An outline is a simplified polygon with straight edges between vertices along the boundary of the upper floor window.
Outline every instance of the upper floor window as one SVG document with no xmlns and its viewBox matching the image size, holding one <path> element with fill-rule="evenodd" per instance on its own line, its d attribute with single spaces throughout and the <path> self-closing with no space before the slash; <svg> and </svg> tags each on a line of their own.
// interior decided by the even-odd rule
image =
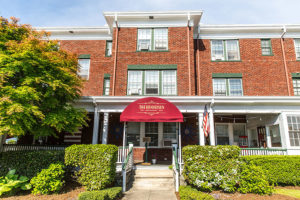
<svg viewBox="0 0 300 200">
<path fill-rule="evenodd" d="M 139 51 L 151 51 L 168 50 L 168 29 L 166 28 L 154 28 L 150 29 L 138 29 L 137 49 Z"/>
<path fill-rule="evenodd" d="M 295 47 L 296 59 L 299 60 L 300 60 L 300 39 L 295 39 L 294 42 Z"/>
<path fill-rule="evenodd" d="M 177 91 L 177 75 L 176 70 L 129 70 L 128 73 L 128 83 L 127 94 L 130 95 L 176 95 Z"/>
<path fill-rule="evenodd" d="M 90 55 L 88 54 L 83 54 L 85 55 L 80 55 L 78 59 L 78 62 L 79 66 L 77 74 L 82 78 L 88 80 L 89 78 L 90 61 Z"/>
<path fill-rule="evenodd" d="M 106 47 L 105 56 L 107 56 L 108 57 L 112 55 L 112 41 L 106 41 Z"/>
<path fill-rule="evenodd" d="M 239 45 L 239 44 L 238 40 L 212 40 L 211 43 L 211 57 L 212 61 L 235 61 L 240 60 Z"/>
<path fill-rule="evenodd" d="M 293 78 L 293 85 L 294 95 L 296 96 L 300 96 L 300 78 Z"/>
<path fill-rule="evenodd" d="M 272 50 L 271 39 L 261 39 L 261 45 L 262 55 L 265 56 L 269 56 L 273 55 Z"/>
<path fill-rule="evenodd" d="M 213 92 L 214 96 L 241 96 L 243 95 L 242 84 L 242 79 L 234 78 L 214 78 L 213 81 Z"/>
<path fill-rule="evenodd" d="M 107 95 L 108 97 L 110 90 L 110 75 L 108 74 L 104 74 L 104 78 L 103 89 L 103 95 Z"/>
</svg>

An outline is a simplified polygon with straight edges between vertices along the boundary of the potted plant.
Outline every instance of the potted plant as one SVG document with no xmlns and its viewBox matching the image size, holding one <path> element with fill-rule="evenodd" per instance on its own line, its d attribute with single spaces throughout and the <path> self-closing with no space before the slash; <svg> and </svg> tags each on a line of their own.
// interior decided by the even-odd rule
<svg viewBox="0 0 300 200">
<path fill-rule="evenodd" d="M 152 164 L 156 164 L 157 160 L 156 159 L 156 154 L 154 153 L 152 160 Z"/>
</svg>

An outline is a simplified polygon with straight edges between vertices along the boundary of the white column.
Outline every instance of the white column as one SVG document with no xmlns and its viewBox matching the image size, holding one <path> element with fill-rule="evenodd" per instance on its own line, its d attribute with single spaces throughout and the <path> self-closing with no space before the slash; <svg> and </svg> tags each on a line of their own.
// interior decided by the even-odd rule
<svg viewBox="0 0 300 200">
<path fill-rule="evenodd" d="M 98 140 L 99 128 L 99 114 L 97 106 L 95 106 L 94 119 L 93 129 L 93 133 L 92 144 L 98 144 Z"/>
<path fill-rule="evenodd" d="M 289 148 L 290 148 L 290 142 L 288 126 L 287 117 L 285 113 L 281 113 L 280 116 L 280 133 L 281 137 L 282 147 Z"/>
<path fill-rule="evenodd" d="M 205 144 L 205 138 L 203 129 L 202 125 L 203 121 L 203 113 L 198 113 L 198 119 L 199 135 L 199 145 L 204 146 Z"/>
<path fill-rule="evenodd" d="M 103 129 L 102 140 L 102 144 L 107 144 L 108 137 L 108 133 L 109 119 L 109 113 L 105 112 L 104 114 L 103 121 Z"/>
<path fill-rule="evenodd" d="M 178 122 L 179 125 L 178 126 L 179 131 L 178 132 L 178 136 L 179 144 L 178 142 L 179 146 L 179 151 L 178 155 L 179 163 L 178 161 L 179 165 L 179 172 L 181 175 L 181 167 L 182 157 L 181 159 L 182 154 L 181 149 L 182 149 L 181 138 L 181 124 L 182 123 Z"/>
<path fill-rule="evenodd" d="M 266 126 L 266 144 L 269 149 L 272 145 L 271 144 L 271 142 L 270 130 L 269 126 Z"/>
<path fill-rule="evenodd" d="M 233 128 L 233 124 L 231 123 L 229 123 L 228 126 L 229 142 L 229 145 L 234 145 L 234 137 Z"/>
<path fill-rule="evenodd" d="M 214 146 L 215 144 L 215 139 L 214 124 L 214 118 L 213 109 L 210 105 L 210 112 L 209 116 L 210 124 L 210 135 L 209 133 L 210 141 L 210 145 Z"/>
</svg>

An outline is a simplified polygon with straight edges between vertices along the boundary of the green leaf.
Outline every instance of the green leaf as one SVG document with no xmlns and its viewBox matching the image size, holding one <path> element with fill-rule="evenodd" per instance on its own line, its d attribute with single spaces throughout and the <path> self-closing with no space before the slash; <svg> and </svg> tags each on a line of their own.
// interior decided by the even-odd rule
<svg viewBox="0 0 300 200">
<path fill-rule="evenodd" d="M 33 186 L 29 183 L 26 184 L 21 186 L 21 189 L 24 190 L 30 190 L 32 187 Z"/>
</svg>

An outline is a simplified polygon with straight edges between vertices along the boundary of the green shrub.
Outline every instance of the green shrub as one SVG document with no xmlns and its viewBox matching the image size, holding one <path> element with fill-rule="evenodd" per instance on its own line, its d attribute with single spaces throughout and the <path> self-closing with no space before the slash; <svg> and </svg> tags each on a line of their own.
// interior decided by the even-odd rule
<svg viewBox="0 0 300 200">
<path fill-rule="evenodd" d="M 122 188 L 120 187 L 112 187 L 114 188 L 110 188 L 98 191 L 89 191 L 81 193 L 80 194 L 78 198 L 78 200 L 112 200 L 119 199 L 122 195 Z"/>
<path fill-rule="evenodd" d="M 30 190 L 31 188 L 31 184 L 29 183 L 29 179 L 25 176 L 20 176 L 16 174 L 16 170 L 10 170 L 5 177 L 0 177 L 0 196 L 5 195 L 11 195 L 15 194 L 18 190 Z"/>
<path fill-rule="evenodd" d="M 273 190 L 273 186 L 269 186 L 269 183 L 265 174 L 261 167 L 250 164 L 242 163 L 240 169 L 240 181 L 238 191 L 242 193 L 256 193 L 261 195 L 266 194 L 272 194 Z"/>
<path fill-rule="evenodd" d="M 300 185 L 300 156 L 280 156 L 275 155 L 273 156 L 244 156 L 240 159 L 245 162 L 248 163 L 252 163 L 257 166 L 260 166 L 264 171 L 268 179 L 268 180 L 271 184 L 280 185 Z"/>
<path fill-rule="evenodd" d="M 32 184 L 33 188 L 32 193 L 35 194 L 46 194 L 57 193 L 62 189 L 64 182 L 62 179 L 64 178 L 64 173 L 65 173 L 63 169 L 64 165 L 57 163 L 59 164 L 51 164 L 48 169 L 44 169 L 39 173 L 38 173 L 36 177 L 32 178 L 30 182 Z"/>
<path fill-rule="evenodd" d="M 221 189 L 227 192 L 232 192 L 236 191 L 239 179 L 238 174 L 240 161 L 238 160 L 240 152 L 239 147 L 235 146 L 207 146 L 191 145 L 183 148 L 183 158 L 185 165 L 184 169 L 183 174 L 187 182 L 192 185 L 196 187 L 202 191 L 211 191 L 215 189 Z"/>
<path fill-rule="evenodd" d="M 113 145 L 96 144 L 98 145 L 73 145 L 65 149 L 65 163 L 78 169 L 75 173 L 76 177 L 78 178 L 78 182 L 86 187 L 88 191 L 94 190 L 98 190 L 103 189 L 111 185 L 114 181 L 116 173 L 116 166 L 118 146 Z"/>
<path fill-rule="evenodd" d="M 40 150 L 38 151 L 16 151 L 4 152 L 0 153 L 0 176 L 4 176 L 8 173 L 9 169 L 16 169 L 17 172 L 31 179 L 33 177 L 39 172 L 43 169 L 48 168 L 51 163 L 64 162 L 64 151 L 44 151 Z"/>
<path fill-rule="evenodd" d="M 181 200 L 214 200 L 214 198 L 210 195 L 197 190 L 198 189 L 195 189 L 190 186 L 180 186 L 179 191 L 179 195 Z"/>
</svg>

